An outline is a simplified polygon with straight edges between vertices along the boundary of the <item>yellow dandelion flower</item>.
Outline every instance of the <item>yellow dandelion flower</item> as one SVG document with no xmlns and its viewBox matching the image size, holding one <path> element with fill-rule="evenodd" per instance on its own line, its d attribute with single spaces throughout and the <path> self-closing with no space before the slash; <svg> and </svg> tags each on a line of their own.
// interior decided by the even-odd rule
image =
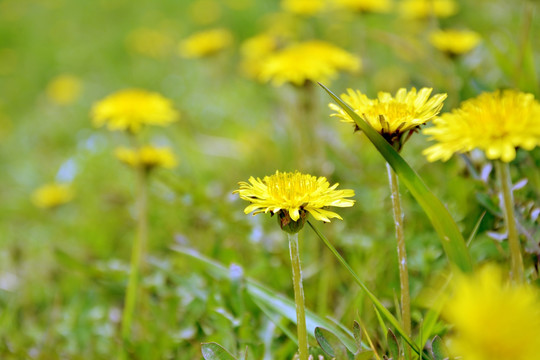
<svg viewBox="0 0 540 360">
<path fill-rule="evenodd" d="M 281 0 L 281 6 L 285 11 L 296 14 L 301 15 L 311 16 L 316 14 L 320 12 L 324 9 L 325 5 L 325 0 Z"/>
<path fill-rule="evenodd" d="M 71 186 L 64 184 L 51 183 L 44 185 L 33 192 L 32 197 L 32 201 L 36 207 L 47 209 L 54 208 L 69 202 L 74 198 L 74 192 Z"/>
<path fill-rule="evenodd" d="M 302 86 L 308 81 L 312 81 L 327 82 L 336 76 L 338 72 L 342 70 L 354 72 L 359 70 L 361 65 L 360 59 L 340 48 L 326 42 L 316 40 L 297 44 L 291 45 L 267 57 L 261 65 L 261 70 L 259 78 L 262 82 L 271 81 L 274 85 L 278 86 L 288 82 L 298 86 Z"/>
<path fill-rule="evenodd" d="M 404 0 L 400 2 L 400 8 L 401 12 L 405 17 L 415 19 L 423 19 L 433 15 L 440 18 L 450 17 L 458 12 L 458 4 L 453 0 Z"/>
<path fill-rule="evenodd" d="M 454 325 L 454 335 L 450 342 L 450 350 L 456 356 L 461 356 L 468 360 L 522 360 L 539 359 L 538 350 L 540 346 L 540 301 L 538 290 L 527 284 L 519 285 L 511 285 L 503 281 L 500 269 L 492 265 L 483 268 L 477 273 L 471 276 L 460 275 L 454 283 L 453 295 L 449 300 L 443 313 L 448 322 Z"/>
<path fill-rule="evenodd" d="M 515 90 L 505 90 L 481 94 L 477 97 L 463 102 L 459 108 L 444 114 L 433 121 L 434 126 L 423 131 L 423 133 L 431 136 L 429 140 L 435 140 L 439 143 L 424 150 L 423 154 L 427 156 L 428 161 L 447 160 L 455 153 L 462 153 L 470 151 L 476 148 L 483 150 L 489 159 L 499 159 L 506 163 L 515 159 L 517 146 L 530 151 L 540 144 L 540 104 L 535 100 L 533 95 Z"/>
<path fill-rule="evenodd" d="M 385 13 L 390 11 L 392 7 L 392 3 L 391 0 L 334 0 L 334 1 L 338 7 L 352 11 L 366 13 Z"/>
<path fill-rule="evenodd" d="M 451 56 L 454 56 L 464 54 L 470 51 L 480 43 L 481 39 L 480 35 L 475 32 L 467 30 L 458 30 L 451 29 L 447 30 L 438 30 L 431 33 L 429 38 L 432 45 L 439 50 Z"/>
<path fill-rule="evenodd" d="M 93 105 L 91 117 L 95 126 L 99 127 L 106 124 L 110 130 L 126 130 L 134 133 L 139 132 L 143 125 L 154 125 L 165 126 L 177 120 L 178 114 L 173 107 L 171 101 L 157 93 L 139 89 L 125 89 L 112 94 Z"/>
<path fill-rule="evenodd" d="M 115 151 L 115 156 L 122 162 L 134 168 L 142 167 L 146 170 L 150 170 L 157 167 L 161 167 L 170 169 L 177 166 L 177 160 L 170 148 L 166 147 L 144 146 L 138 149 L 133 149 L 122 147 L 117 148 Z"/>
<path fill-rule="evenodd" d="M 309 212 L 315 219 L 329 223 L 331 218 L 342 219 L 338 214 L 325 209 L 330 206 L 341 207 L 351 207 L 355 201 L 347 198 L 354 196 L 354 190 L 335 190 L 339 184 L 330 185 L 325 177 L 317 177 L 299 172 L 289 173 L 276 171 L 274 175 L 264 177 L 263 179 L 250 177 L 249 182 L 239 182 L 239 189 L 233 192 L 239 194 L 240 198 L 252 203 L 243 210 L 247 214 L 254 211 L 253 214 L 264 213 L 278 214 L 281 227 L 285 230 L 292 225 L 295 232 L 301 229 Z"/>
<path fill-rule="evenodd" d="M 79 97 L 81 92 L 82 86 L 81 80 L 77 77 L 72 75 L 67 74 L 63 74 L 56 77 L 49 83 L 46 89 L 46 93 L 48 98 L 53 102 L 59 105 L 67 105 L 72 103 L 76 101 Z"/>
<path fill-rule="evenodd" d="M 179 46 L 179 53 L 182 57 L 189 58 L 199 58 L 213 55 L 231 46 L 233 39 L 232 33 L 228 29 L 219 28 L 217 29 L 213 29 L 200 32 L 194 34 L 182 41 Z"/>
<path fill-rule="evenodd" d="M 394 97 L 388 92 L 378 92 L 378 99 L 370 99 L 359 91 L 347 90 L 348 94 L 342 94 L 341 97 L 362 119 L 368 123 L 377 131 L 391 144 L 399 150 L 408 138 L 420 125 L 424 124 L 436 116 L 440 111 L 447 96 L 446 94 L 437 94 L 430 98 L 432 88 L 422 88 L 418 93 L 414 87 L 409 92 L 404 88 L 400 88 Z M 339 117 L 341 121 L 354 124 L 357 131 L 357 126 L 349 115 L 338 105 L 330 103 L 329 107 L 336 112 L 330 115 Z"/>
<path fill-rule="evenodd" d="M 134 30 L 128 35 L 127 42 L 128 47 L 132 52 L 157 59 L 162 58 L 170 53 L 173 48 L 173 39 L 168 35 L 162 31 L 146 28 L 140 28 Z"/>
</svg>

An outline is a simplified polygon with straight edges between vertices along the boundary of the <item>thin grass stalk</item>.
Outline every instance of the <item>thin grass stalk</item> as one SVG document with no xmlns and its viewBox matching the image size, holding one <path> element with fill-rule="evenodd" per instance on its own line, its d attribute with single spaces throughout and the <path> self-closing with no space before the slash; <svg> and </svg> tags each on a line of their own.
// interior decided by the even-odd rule
<svg viewBox="0 0 540 360">
<path fill-rule="evenodd" d="M 299 350 L 299 360 L 308 360 L 309 353 L 308 352 L 308 338 L 306 322 L 304 293 L 303 291 L 301 267 L 298 240 L 298 233 L 292 234 L 288 233 L 289 244 L 293 278 L 294 296 L 296 308 L 297 322 L 297 330 Z"/>
<path fill-rule="evenodd" d="M 496 161 L 496 165 L 497 173 L 502 191 L 503 197 L 503 211 L 505 223 L 508 233 L 508 238 L 511 256 L 511 277 L 515 283 L 520 283 L 524 282 L 524 269 L 523 260 L 521 252 L 521 247 L 519 239 L 514 211 L 514 202 L 512 190 L 512 184 L 510 174 L 509 164 L 506 162 Z"/>
<path fill-rule="evenodd" d="M 141 264 L 147 241 L 148 233 L 148 228 L 147 205 L 148 200 L 147 187 L 147 180 L 148 172 L 140 166 L 137 170 L 137 229 L 135 241 L 132 248 L 129 277 L 122 317 L 122 338 L 124 342 L 129 340 L 131 336 L 131 331 L 134 311 L 136 306 Z"/>
<path fill-rule="evenodd" d="M 403 220 L 404 216 L 401 204 L 401 200 L 399 190 L 399 184 L 397 176 L 390 165 L 386 163 L 391 194 L 394 221 L 397 244 L 398 265 L 399 269 L 400 285 L 401 315 L 403 328 L 409 337 L 411 334 L 410 296 L 408 268 L 404 232 Z"/>
</svg>

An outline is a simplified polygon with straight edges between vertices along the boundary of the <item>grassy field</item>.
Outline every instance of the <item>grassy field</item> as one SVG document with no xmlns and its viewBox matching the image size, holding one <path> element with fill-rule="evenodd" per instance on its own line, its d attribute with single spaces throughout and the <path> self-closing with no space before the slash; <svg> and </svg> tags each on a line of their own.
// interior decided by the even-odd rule
<svg viewBox="0 0 540 360">
<path fill-rule="evenodd" d="M 239 359 L 292 359 L 298 349 L 287 237 L 269 214 L 245 215 L 246 202 L 233 193 L 239 182 L 284 171 L 309 173 L 354 191 L 355 206 L 336 210 L 343 219 L 325 223 L 309 220 L 334 245 L 384 307 L 400 321 L 400 282 L 392 205 L 384 158 L 366 135 L 329 114 L 332 98 L 315 83 L 275 85 L 246 75 L 246 40 L 262 33 L 273 35 L 279 46 L 314 39 L 326 41 L 345 50 L 362 62 L 359 70 L 319 79 L 338 96 L 353 88 L 374 99 L 379 91 L 431 87 L 434 94 L 447 93 L 443 114 L 483 92 L 512 88 L 540 97 L 539 3 L 535 1 L 449 1 L 455 8 L 449 15 L 432 13 L 418 19 L 404 13 L 405 1 L 394 1 L 385 12 L 356 11 L 331 5 L 311 15 L 285 12 L 278 1 L 232 0 L 142 1 L 0 0 L 0 359 L 202 359 L 201 344 L 215 342 Z M 421 151 L 433 144 L 420 132 L 414 134 L 399 153 L 447 208 L 468 246 L 466 252 L 475 268 L 496 262 L 508 276 L 511 261 L 499 185 L 492 163 L 480 149 L 456 155 L 446 162 L 428 162 Z M 148 178 L 148 240 L 141 264 L 135 313 L 128 337 L 121 330 L 133 246 L 140 231 L 137 172 L 114 157 L 115 148 L 132 144 L 134 136 L 92 125 L 92 109 L 102 98 L 128 87 L 156 92 L 169 100 L 180 117 L 168 127 L 148 126 L 138 133 L 135 141 L 169 147 L 179 162 L 173 169 L 154 169 Z M 348 359 L 392 357 L 391 329 L 403 349 L 408 348 L 394 326 L 374 308 L 373 302 L 307 224 L 300 234 L 305 300 L 313 324 L 321 319 L 337 327 L 354 346 L 355 320 L 365 329 L 362 348 L 376 352 Z M 400 183 L 411 298 L 412 338 L 420 350 L 437 335 L 447 340 L 454 333 L 453 326 L 434 309 L 445 303 L 438 295 L 456 264 L 444 249 L 440 237 L 416 197 L 404 182 Z M 539 247 L 540 148 L 519 151 L 509 167 L 514 188 L 513 200 L 528 287 L 537 290 Z M 233 40 L 210 56 L 182 57 L 181 42 L 199 30 L 227 28 Z M 467 53 L 450 55 L 434 47 L 429 38 L 434 30 L 452 28 L 476 31 L 482 40 Z M 60 206 L 37 207 L 31 196 L 42 185 L 53 182 L 70 184 L 74 197 Z M 332 359 L 311 333 L 309 341 L 312 355 Z M 406 349 L 396 357 L 418 359 L 419 355 Z M 332 342 L 337 360 L 345 352 L 337 342 Z M 540 124 L 529 130 L 540 139 Z M 233 359 L 222 357 L 205 354 L 205 359 Z"/>
</svg>

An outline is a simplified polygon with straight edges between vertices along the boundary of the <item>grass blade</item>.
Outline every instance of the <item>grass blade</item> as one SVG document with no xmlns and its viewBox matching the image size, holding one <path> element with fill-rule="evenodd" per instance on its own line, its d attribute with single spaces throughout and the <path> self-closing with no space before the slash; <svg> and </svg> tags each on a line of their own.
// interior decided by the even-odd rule
<svg viewBox="0 0 540 360">
<path fill-rule="evenodd" d="M 256 304 L 262 303 L 269 309 L 296 324 L 296 313 L 294 301 L 284 296 L 277 293 L 254 280 L 249 278 L 245 278 L 246 288 L 248 294 L 253 297 Z M 306 322 L 308 333 L 314 338 L 314 332 L 316 327 L 322 327 L 333 333 L 352 353 L 356 353 L 358 350 L 352 333 L 343 331 L 340 327 L 336 326 L 333 322 L 318 316 L 314 313 L 306 309 Z M 227 268 L 221 264 L 207 257 L 192 249 L 179 246 L 173 246 L 172 250 L 187 256 L 201 264 L 215 279 L 224 280 L 229 280 L 229 272 Z"/>
<path fill-rule="evenodd" d="M 330 90 L 320 83 L 319 84 L 332 98 L 355 122 L 390 165 L 403 183 L 415 198 L 422 208 L 433 225 L 441 240 L 443 248 L 450 262 L 455 265 L 464 272 L 468 272 L 472 271 L 472 262 L 463 237 L 456 224 L 446 208 L 442 203 L 428 188 L 420 177 L 391 145 L 376 131 L 366 122 L 359 117 L 353 110 Z"/>
</svg>

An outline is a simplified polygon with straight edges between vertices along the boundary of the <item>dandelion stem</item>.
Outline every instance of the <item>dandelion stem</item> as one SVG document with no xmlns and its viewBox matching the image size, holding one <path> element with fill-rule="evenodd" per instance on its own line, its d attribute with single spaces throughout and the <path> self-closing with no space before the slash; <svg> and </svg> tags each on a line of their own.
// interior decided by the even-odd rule
<svg viewBox="0 0 540 360">
<path fill-rule="evenodd" d="M 293 283 L 295 299 L 297 320 L 297 329 L 299 349 L 299 360 L 308 360 L 308 339 L 305 312 L 305 305 L 303 287 L 298 241 L 298 233 L 292 234 L 288 233 L 291 261 L 292 267 Z"/>
<path fill-rule="evenodd" d="M 397 176 L 390 165 L 386 162 L 393 208 L 393 213 L 397 243 L 397 251 L 399 267 L 400 284 L 401 292 L 401 315 L 403 328 L 407 335 L 411 337 L 410 297 L 409 288 L 409 281 L 407 259 L 403 225 L 403 214 L 400 197 L 398 180 Z"/>
<path fill-rule="evenodd" d="M 137 169 L 137 231 L 135 241 L 132 248 L 129 277 L 122 317 L 122 337 L 125 342 L 130 339 L 133 316 L 136 304 L 141 264 L 146 245 L 148 233 L 147 214 L 147 171 L 141 167 Z"/>
<path fill-rule="evenodd" d="M 496 165 L 497 173 L 502 191 L 503 197 L 503 210 L 505 222 L 508 232 L 508 238 L 511 256 L 511 276 L 514 281 L 521 284 L 524 280 L 524 268 L 519 239 L 514 212 L 514 203 L 512 189 L 512 184 L 510 174 L 509 164 L 501 161 L 496 161 Z"/>
</svg>

